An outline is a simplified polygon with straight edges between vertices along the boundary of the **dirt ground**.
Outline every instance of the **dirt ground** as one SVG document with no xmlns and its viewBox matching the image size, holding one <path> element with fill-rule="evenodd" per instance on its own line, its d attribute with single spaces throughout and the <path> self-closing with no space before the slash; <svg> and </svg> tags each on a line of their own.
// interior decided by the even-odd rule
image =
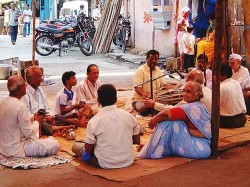
<svg viewBox="0 0 250 187">
<path fill-rule="evenodd" d="M 93 186 L 141 186 L 145 187 L 150 186 L 238 186 L 250 186 L 250 144 L 247 145 L 235 148 L 219 154 L 219 158 L 217 159 L 195 160 L 190 163 L 149 175 L 125 182 L 115 182 L 91 175 L 76 168 L 69 164 L 65 164 L 49 167 L 43 169 L 21 170 L 17 170 L 7 169 L 3 167 L 0 167 L 0 187 L 11 186 L 19 187 L 26 186 Z"/>
</svg>

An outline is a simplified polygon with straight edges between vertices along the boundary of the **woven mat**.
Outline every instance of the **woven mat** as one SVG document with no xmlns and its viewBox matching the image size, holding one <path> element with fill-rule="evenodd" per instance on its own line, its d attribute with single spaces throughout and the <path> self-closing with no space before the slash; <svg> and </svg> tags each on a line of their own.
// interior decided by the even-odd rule
<svg viewBox="0 0 250 187">
<path fill-rule="evenodd" d="M 14 169 L 18 168 L 21 169 L 26 169 L 43 168 L 49 166 L 51 166 L 69 162 L 70 160 L 69 158 L 65 158 L 60 156 L 52 155 L 54 156 L 42 157 L 26 157 L 22 158 L 10 157 L 5 156 L 1 154 L 0 155 L 0 164 L 6 167 Z"/>
</svg>

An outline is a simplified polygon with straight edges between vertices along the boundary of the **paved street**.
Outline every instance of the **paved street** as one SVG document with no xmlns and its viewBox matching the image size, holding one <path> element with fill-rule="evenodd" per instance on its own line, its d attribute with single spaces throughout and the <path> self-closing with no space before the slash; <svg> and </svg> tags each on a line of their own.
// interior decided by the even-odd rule
<svg viewBox="0 0 250 187">
<path fill-rule="evenodd" d="M 94 63 L 100 67 L 100 78 L 103 83 L 110 83 L 114 84 L 118 88 L 132 88 L 132 81 L 134 72 L 138 65 L 128 62 L 122 62 L 118 60 L 111 58 L 101 54 L 94 54 L 90 56 L 85 56 L 80 52 L 79 48 L 75 47 L 74 51 L 70 51 L 66 53 L 62 51 L 62 55 L 63 56 L 59 57 L 58 52 L 53 53 L 49 56 L 45 57 L 36 54 L 36 58 L 39 62 L 40 66 L 44 69 L 45 80 L 57 83 L 52 87 L 50 85 L 51 94 L 55 94 L 62 86 L 61 82 L 61 78 L 62 74 L 66 71 L 76 71 L 78 79 L 80 81 L 85 77 L 87 65 Z M 1 35 L 0 38 L 0 60 L 16 57 L 19 57 L 20 60 L 32 60 L 32 37 L 26 37 L 18 36 L 16 45 L 12 45 L 10 41 L 9 36 L 5 36 Z M 5 86 L 6 81 L 0 80 L 0 86 L 1 90 L 5 90 Z M 117 53 L 120 50 L 115 46 L 111 46 Z M 138 56 L 139 60 L 144 60 L 145 56 Z M 55 92 L 52 91 L 55 90 Z"/>
</svg>

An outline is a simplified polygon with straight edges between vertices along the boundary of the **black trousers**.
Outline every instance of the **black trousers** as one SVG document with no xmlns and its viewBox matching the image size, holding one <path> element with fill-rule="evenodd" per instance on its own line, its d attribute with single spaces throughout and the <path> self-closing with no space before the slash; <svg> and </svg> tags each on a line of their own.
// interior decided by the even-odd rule
<svg viewBox="0 0 250 187">
<path fill-rule="evenodd" d="M 184 60 L 183 67 L 184 69 L 188 69 L 190 67 L 194 67 L 194 55 L 192 55 L 184 54 Z"/>
<path fill-rule="evenodd" d="M 220 116 L 220 127 L 225 128 L 239 128 L 244 126 L 246 122 L 246 119 L 245 114 L 241 113 L 243 114 L 239 114 L 234 116 Z"/>
</svg>

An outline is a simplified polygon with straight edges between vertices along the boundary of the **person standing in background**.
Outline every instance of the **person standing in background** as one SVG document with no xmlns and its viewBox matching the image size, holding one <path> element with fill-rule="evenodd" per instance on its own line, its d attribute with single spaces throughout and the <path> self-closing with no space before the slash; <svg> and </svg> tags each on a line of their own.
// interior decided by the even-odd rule
<svg viewBox="0 0 250 187">
<path fill-rule="evenodd" d="M 6 6 L 4 12 L 4 29 L 2 33 L 2 34 L 6 33 L 7 36 L 9 33 L 9 19 L 10 21 L 9 14 L 9 8 L 10 7 Z"/>
<path fill-rule="evenodd" d="M 101 13 L 98 4 L 97 6 L 96 4 L 95 9 L 93 9 L 92 18 L 93 18 L 95 27 L 97 28 L 99 24 L 99 21 L 101 17 Z"/>
<path fill-rule="evenodd" d="M 29 4 L 26 4 L 26 8 L 23 12 L 23 20 L 24 24 L 23 31 L 23 37 L 26 37 L 26 33 L 28 35 L 30 35 L 30 25 L 31 21 L 32 13 L 31 9 L 29 8 Z"/>
<path fill-rule="evenodd" d="M 16 4 L 15 3 L 11 3 L 11 9 L 9 11 L 9 23 L 10 29 L 11 41 L 13 45 L 15 45 L 17 37 L 18 29 L 18 17 L 22 16 L 21 15 L 21 12 L 16 8 Z"/>
<path fill-rule="evenodd" d="M 189 19 L 190 9 L 188 7 L 184 7 L 180 12 L 181 14 L 177 21 L 177 40 L 179 49 L 180 57 L 180 68 L 182 68 L 183 64 L 184 56 L 184 52 L 182 40 L 183 36 L 187 31 L 187 27 L 189 26 Z"/>
</svg>

